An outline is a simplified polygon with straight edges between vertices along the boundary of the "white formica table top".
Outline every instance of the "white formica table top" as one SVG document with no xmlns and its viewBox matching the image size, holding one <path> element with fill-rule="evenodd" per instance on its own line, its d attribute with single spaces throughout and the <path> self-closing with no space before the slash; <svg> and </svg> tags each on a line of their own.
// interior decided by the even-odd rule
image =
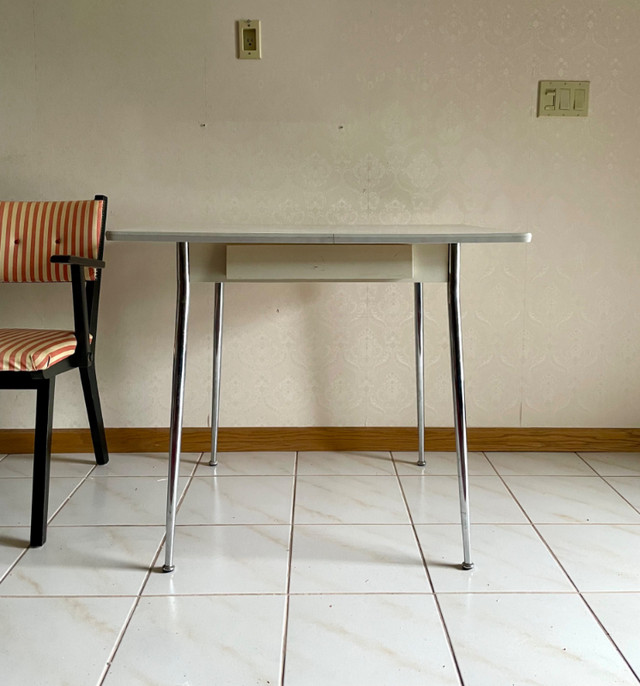
<svg viewBox="0 0 640 686">
<path fill-rule="evenodd" d="M 497 243 L 526 243 L 531 241 L 531 234 L 526 232 L 512 232 L 467 225 L 247 225 L 225 225 L 193 226 L 172 224 L 165 226 L 160 225 L 107 230 L 107 238 L 112 241 L 151 242 L 181 242 L 227 244 L 400 244 Z"/>
</svg>

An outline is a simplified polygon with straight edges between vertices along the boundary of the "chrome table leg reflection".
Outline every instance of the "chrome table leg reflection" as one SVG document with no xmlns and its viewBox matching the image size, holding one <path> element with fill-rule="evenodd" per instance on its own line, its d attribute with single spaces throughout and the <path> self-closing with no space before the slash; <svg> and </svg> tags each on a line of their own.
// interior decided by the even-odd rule
<svg viewBox="0 0 640 686">
<path fill-rule="evenodd" d="M 215 467 L 218 463 L 217 453 L 219 420 L 220 392 L 221 368 L 222 334 L 223 307 L 224 305 L 224 283 L 217 282 L 214 288 L 214 319 L 213 342 L 213 367 L 211 433 L 211 458 L 209 464 Z"/>
<path fill-rule="evenodd" d="M 468 480 L 468 457 L 466 431 L 466 420 L 461 320 L 459 288 L 460 264 L 460 244 L 450 244 L 448 256 L 448 298 L 451 362 L 457 459 L 460 508 L 464 558 L 462 568 L 468 570 L 473 568 L 470 549 L 469 485 Z"/>
<path fill-rule="evenodd" d="M 416 375 L 417 418 L 418 428 L 418 466 L 425 466 L 426 462 L 425 457 L 425 430 L 424 407 L 424 336 L 423 283 L 414 283 L 414 303 L 415 343 Z"/>
<path fill-rule="evenodd" d="M 169 461 L 167 495 L 166 526 L 165 557 L 164 572 L 174 571 L 173 556 L 173 549 L 178 490 L 178 481 L 181 445 L 187 346 L 187 334 L 190 292 L 189 269 L 189 243 L 179 241 L 176 245 L 177 271 L 177 286 L 176 311 L 171 404 Z"/>
</svg>

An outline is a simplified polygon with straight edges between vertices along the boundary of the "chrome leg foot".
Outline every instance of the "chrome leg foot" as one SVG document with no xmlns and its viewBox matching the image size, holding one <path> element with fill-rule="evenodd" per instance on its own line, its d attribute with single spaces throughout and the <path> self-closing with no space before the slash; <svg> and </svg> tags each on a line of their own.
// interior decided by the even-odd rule
<svg viewBox="0 0 640 686">
<path fill-rule="evenodd" d="M 449 244 L 448 297 L 450 344 L 456 444 L 460 509 L 464 559 L 461 567 L 466 570 L 473 568 L 470 549 L 470 531 L 468 469 L 468 459 L 466 429 L 466 419 L 461 322 L 459 290 L 460 258 L 460 244 Z"/>
<path fill-rule="evenodd" d="M 426 466 L 425 453 L 425 443 L 424 436 L 425 432 L 424 409 L 424 328 L 423 305 L 423 283 L 414 283 L 414 307 L 415 341 L 416 377 L 417 413 L 418 435 L 418 457 L 417 466 Z"/>
<path fill-rule="evenodd" d="M 210 466 L 216 466 L 218 463 L 217 451 L 219 422 L 219 411 L 221 368 L 222 334 L 222 328 L 224 297 L 224 283 L 216 283 L 214 293 L 214 319 L 213 342 L 213 368 L 212 391 L 212 406 L 211 453 Z"/>
</svg>

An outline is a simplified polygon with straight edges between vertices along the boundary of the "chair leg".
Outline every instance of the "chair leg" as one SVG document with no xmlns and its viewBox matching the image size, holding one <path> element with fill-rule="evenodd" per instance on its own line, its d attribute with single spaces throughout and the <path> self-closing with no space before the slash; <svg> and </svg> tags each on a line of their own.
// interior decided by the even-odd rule
<svg viewBox="0 0 640 686">
<path fill-rule="evenodd" d="M 450 345 L 456 443 L 460 508 L 464 558 L 461 568 L 468 570 L 473 568 L 470 549 L 470 525 L 468 489 L 468 466 L 463 361 L 461 320 L 459 290 L 460 256 L 460 244 L 449 244 L 449 255 L 448 294 Z"/>
<path fill-rule="evenodd" d="M 43 381 L 37 389 L 33 476 L 30 545 L 34 547 L 42 546 L 46 540 L 48 509 L 50 467 L 53 409 L 55 381 L 55 377 Z"/>
<path fill-rule="evenodd" d="M 214 467 L 218 464 L 217 453 L 218 434 L 219 424 L 219 410 L 221 367 L 222 335 L 222 329 L 224 298 L 224 283 L 216 283 L 214 294 L 214 320 L 213 343 L 213 368 L 212 391 L 212 414 L 211 437 L 211 458 L 209 464 Z"/>
<path fill-rule="evenodd" d="M 425 453 L 425 431 L 424 408 L 424 329 L 423 306 L 423 283 L 414 283 L 414 298 L 415 312 L 414 316 L 415 330 L 416 383 L 417 399 L 418 444 L 419 448 L 417 466 L 426 466 Z"/>
<path fill-rule="evenodd" d="M 92 440 L 97 465 L 103 465 L 108 463 L 109 459 L 104 426 L 97 384 L 97 380 L 94 366 L 79 369 Z"/>
</svg>

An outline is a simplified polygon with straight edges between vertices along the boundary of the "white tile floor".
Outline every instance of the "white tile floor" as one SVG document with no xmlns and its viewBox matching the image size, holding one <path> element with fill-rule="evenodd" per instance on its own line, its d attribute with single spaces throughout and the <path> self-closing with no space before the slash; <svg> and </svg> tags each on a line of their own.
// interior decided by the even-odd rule
<svg viewBox="0 0 640 686">
<path fill-rule="evenodd" d="M 510 453 L 473 454 L 470 459 L 472 540 L 476 569 L 462 572 L 455 454 L 430 452 L 426 469 L 415 466 L 415 453 L 366 453 L 241 453 L 221 455 L 217 469 L 207 466 L 208 455 L 183 455 L 180 484 L 184 494 L 178 517 L 175 573 L 161 574 L 167 455 L 114 454 L 106 467 L 94 467 L 91 455 L 57 455 L 52 466 L 49 538 L 44 548 L 27 550 L 30 498 L 30 456 L 0 456 L 0 680 L 9 686 L 231 685 L 340 686 L 535 686 L 640 684 L 640 454 Z"/>
</svg>

